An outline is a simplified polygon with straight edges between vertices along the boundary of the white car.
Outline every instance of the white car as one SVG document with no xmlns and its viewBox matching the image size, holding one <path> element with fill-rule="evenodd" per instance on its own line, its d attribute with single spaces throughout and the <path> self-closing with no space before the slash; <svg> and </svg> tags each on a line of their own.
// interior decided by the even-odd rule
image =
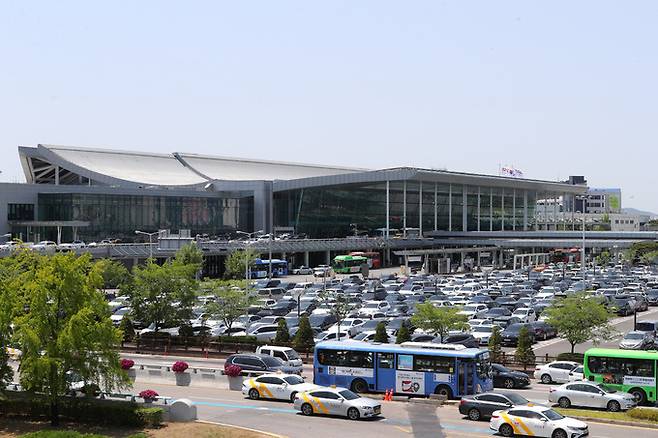
<svg viewBox="0 0 658 438">
<path fill-rule="evenodd" d="M 44 251 L 49 249 L 53 249 L 54 250 L 57 246 L 57 244 L 53 241 L 41 241 L 33 245 L 31 249 L 39 251 Z"/>
<path fill-rule="evenodd" d="M 366 301 L 359 311 L 359 315 L 363 315 L 365 317 L 373 317 L 374 314 L 379 313 L 385 313 L 391 309 L 390 304 L 386 301 Z"/>
<path fill-rule="evenodd" d="M 587 424 L 581 421 L 561 415 L 552 409 L 541 406 L 521 406 L 507 410 L 494 411 L 490 421 L 490 429 L 498 432 L 505 437 L 512 437 L 516 435 L 541 437 L 550 438 L 580 438 L 588 436 L 589 432 Z"/>
<path fill-rule="evenodd" d="M 253 400 L 261 399 L 272 399 L 294 401 L 297 394 L 301 392 L 311 391 L 320 387 L 314 384 L 305 382 L 303 378 L 297 375 L 291 374 L 273 373 L 275 374 L 265 374 L 255 378 L 248 379 L 243 381 L 242 393 Z"/>
<path fill-rule="evenodd" d="M 314 271 L 312 268 L 304 266 L 300 266 L 299 268 L 296 268 L 292 270 L 293 275 L 310 275 L 314 273 Z"/>
<path fill-rule="evenodd" d="M 340 323 L 340 332 L 347 331 L 350 337 L 354 337 L 358 332 L 357 328 L 362 325 L 367 321 L 359 318 L 344 318 Z M 336 323 L 326 331 L 332 332 L 336 332 L 338 328 L 338 323 Z"/>
<path fill-rule="evenodd" d="M 556 388 L 550 388 L 548 400 L 552 403 L 556 403 L 562 408 L 568 408 L 572 406 L 599 408 L 604 408 L 611 412 L 617 412 L 621 410 L 627 410 L 636 406 L 637 402 L 631 393 L 619 392 L 610 388 L 603 384 L 585 381 L 571 382 Z"/>
<path fill-rule="evenodd" d="M 584 370 L 582 365 L 581 365 L 569 372 L 569 382 L 580 381 L 584 380 Z"/>
<path fill-rule="evenodd" d="M 580 365 L 579 363 L 568 361 L 555 361 L 535 368 L 534 378 L 545 384 L 556 383 L 565 383 L 569 381 L 569 373 Z"/>
<path fill-rule="evenodd" d="M 315 344 L 324 341 L 336 340 L 337 332 L 335 331 L 327 331 L 323 332 L 320 332 L 314 339 Z M 346 332 L 342 332 L 341 331 L 339 340 L 344 340 L 348 339 L 348 333 Z"/>
<path fill-rule="evenodd" d="M 289 347 L 281 346 L 273 346 L 265 345 L 257 348 L 256 353 L 265 354 L 276 357 L 282 360 L 286 366 L 302 367 L 303 363 L 301 358 L 297 352 L 293 349 Z"/>
<path fill-rule="evenodd" d="M 127 315 L 132 311 L 131 307 L 121 307 L 117 309 L 116 309 L 112 315 L 110 317 L 111 320 L 115 326 L 119 326 L 125 315 Z"/>
<path fill-rule="evenodd" d="M 247 336 L 255 336 L 258 342 L 270 342 L 274 340 L 278 328 L 278 324 L 264 324 L 262 325 L 252 325 L 247 331 Z"/>
<path fill-rule="evenodd" d="M 465 315 L 469 320 L 472 319 L 481 318 L 489 310 L 487 305 L 483 304 L 467 304 L 457 313 L 460 315 Z"/>
<path fill-rule="evenodd" d="M 495 325 L 491 324 L 482 324 L 471 328 L 471 332 L 472 336 L 476 338 L 480 345 L 488 345 L 489 339 L 493 332 Z"/>
<path fill-rule="evenodd" d="M 82 249 L 86 247 L 86 243 L 80 240 L 77 240 L 70 243 L 63 243 L 59 245 L 59 249 L 66 250 Z"/>
<path fill-rule="evenodd" d="M 294 405 L 295 409 L 301 411 L 303 415 L 309 416 L 314 414 L 337 415 L 344 416 L 352 420 L 357 420 L 361 418 L 374 417 L 381 414 L 381 403 L 373 399 L 360 396 L 345 388 L 337 387 L 321 387 L 311 391 L 298 393 L 294 400 Z"/>
<path fill-rule="evenodd" d="M 324 277 L 331 278 L 335 277 L 335 273 L 331 267 L 329 266 L 319 266 L 314 269 L 313 272 L 314 277 L 320 277 L 320 278 Z"/>
<path fill-rule="evenodd" d="M 530 323 L 535 322 L 537 318 L 534 310 L 530 308 L 517 308 L 512 314 L 512 316 L 518 318 L 520 323 Z"/>
<path fill-rule="evenodd" d="M 374 341 L 376 335 L 376 331 L 372 330 L 367 330 L 369 331 L 364 331 L 359 333 L 355 336 L 353 338 L 354 341 L 370 342 Z M 386 330 L 389 339 L 389 343 L 394 343 L 396 338 L 395 332 L 392 330 Z"/>
</svg>

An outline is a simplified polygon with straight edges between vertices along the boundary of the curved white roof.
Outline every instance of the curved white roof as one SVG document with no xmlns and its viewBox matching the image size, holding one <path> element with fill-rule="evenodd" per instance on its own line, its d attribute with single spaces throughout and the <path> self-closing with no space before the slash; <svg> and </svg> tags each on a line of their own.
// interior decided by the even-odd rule
<svg viewBox="0 0 658 438">
<path fill-rule="evenodd" d="M 259 180 L 288 180 L 312 177 L 335 175 L 364 171 L 365 169 L 338 167 L 333 167 L 318 165 L 293 163 L 237 158 L 210 156 L 182 153 L 175 153 L 174 155 L 196 172 L 211 180 L 229 180 L 236 181 Z"/>
<path fill-rule="evenodd" d="M 63 166 L 80 173 L 80 169 L 85 170 L 104 176 L 124 181 L 146 185 L 165 186 L 181 186 L 194 185 L 206 182 L 205 179 L 185 167 L 173 155 L 143 153 L 97 149 L 74 148 L 62 146 L 44 145 L 39 145 L 39 151 L 47 157 L 52 154 L 64 161 Z"/>
</svg>

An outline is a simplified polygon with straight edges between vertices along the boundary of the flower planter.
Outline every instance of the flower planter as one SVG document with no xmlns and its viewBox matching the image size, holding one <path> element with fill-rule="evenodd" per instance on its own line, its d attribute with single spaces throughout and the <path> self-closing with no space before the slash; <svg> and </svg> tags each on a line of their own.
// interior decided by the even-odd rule
<svg viewBox="0 0 658 438">
<path fill-rule="evenodd" d="M 191 374 L 186 372 L 178 372 L 180 373 L 175 373 L 176 381 L 176 385 L 179 386 L 189 386 L 191 381 Z"/>
<path fill-rule="evenodd" d="M 227 376 L 229 384 L 229 389 L 232 391 L 241 391 L 242 389 L 243 377 L 241 376 Z"/>
</svg>

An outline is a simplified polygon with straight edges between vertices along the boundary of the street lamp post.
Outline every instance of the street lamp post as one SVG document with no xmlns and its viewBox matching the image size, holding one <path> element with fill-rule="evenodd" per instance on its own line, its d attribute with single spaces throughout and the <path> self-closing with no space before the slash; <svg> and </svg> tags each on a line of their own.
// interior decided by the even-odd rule
<svg viewBox="0 0 658 438">
<path fill-rule="evenodd" d="M 149 258 L 153 258 L 152 243 L 152 237 L 159 234 L 159 232 L 156 232 L 150 233 L 137 230 L 136 229 L 135 234 L 140 235 L 145 235 L 149 236 Z"/>
<path fill-rule="evenodd" d="M 249 239 L 254 235 L 261 234 L 263 230 L 256 231 L 252 233 L 248 233 L 243 231 L 238 230 L 236 233 L 242 235 L 247 236 L 248 240 L 245 244 L 245 250 L 244 248 L 245 254 L 245 290 L 247 294 L 249 290 L 249 256 L 248 252 L 249 246 Z M 270 267 L 271 265 L 271 259 L 270 261 Z"/>
<path fill-rule="evenodd" d="M 583 209 L 583 213 L 582 220 L 583 221 L 582 228 L 582 251 L 581 268 L 583 272 L 583 280 L 586 280 L 586 270 L 585 272 L 586 266 L 585 261 L 586 251 L 585 247 L 586 243 L 586 227 L 585 223 L 586 217 L 585 209 Z"/>
</svg>

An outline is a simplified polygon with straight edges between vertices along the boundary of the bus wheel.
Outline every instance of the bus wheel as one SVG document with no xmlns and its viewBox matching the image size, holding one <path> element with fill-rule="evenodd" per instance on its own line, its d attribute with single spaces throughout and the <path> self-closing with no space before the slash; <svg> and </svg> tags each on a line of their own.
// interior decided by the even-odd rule
<svg viewBox="0 0 658 438">
<path fill-rule="evenodd" d="M 351 390 L 356 393 L 365 393 L 367 390 L 367 385 L 365 381 L 361 379 L 356 379 L 352 382 L 351 386 Z"/>
<path fill-rule="evenodd" d="M 449 399 L 453 398 L 452 391 L 449 386 L 444 385 L 441 385 L 437 386 L 434 392 L 434 393 L 438 395 L 444 396 L 447 398 L 445 399 Z"/>
<path fill-rule="evenodd" d="M 632 389 L 628 391 L 635 399 L 638 405 L 641 405 L 645 404 L 647 399 L 646 394 L 643 389 L 637 388 L 632 388 Z"/>
</svg>

